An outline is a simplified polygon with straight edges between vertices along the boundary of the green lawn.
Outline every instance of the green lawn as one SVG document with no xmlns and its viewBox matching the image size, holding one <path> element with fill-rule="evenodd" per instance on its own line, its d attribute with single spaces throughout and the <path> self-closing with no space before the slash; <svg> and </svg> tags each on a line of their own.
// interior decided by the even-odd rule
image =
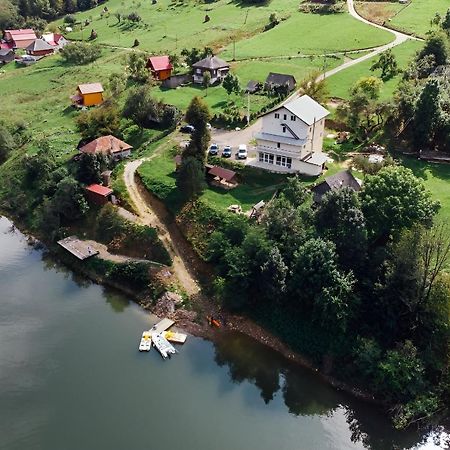
<svg viewBox="0 0 450 450">
<path fill-rule="evenodd" d="M 293 56 L 299 54 L 319 54 L 360 49 L 382 45 L 392 41 L 394 36 L 390 33 L 364 24 L 345 13 L 325 15 L 309 14 L 298 12 L 293 12 L 290 18 L 268 31 L 235 44 L 235 56 L 237 60 L 255 57 L 268 56 Z M 233 54 L 233 46 L 229 45 L 222 55 L 226 59 L 231 59 Z"/>
<path fill-rule="evenodd" d="M 425 185 L 432 193 L 434 199 L 439 200 L 442 205 L 437 218 L 450 223 L 450 165 L 446 164 L 438 164 L 421 161 L 413 158 L 403 157 L 401 161 L 403 165 L 411 169 L 417 177 L 421 178 Z"/>
<path fill-rule="evenodd" d="M 410 32 L 420 36 L 425 37 L 426 33 L 431 28 L 430 21 L 434 16 L 436 12 L 440 13 L 442 17 L 450 7 L 450 2 L 447 0 L 411 0 L 411 2 L 396 15 L 391 19 L 390 23 L 397 28 Z"/>
<path fill-rule="evenodd" d="M 328 78 L 327 82 L 331 96 L 344 99 L 348 99 L 350 89 L 357 80 L 362 77 L 374 75 L 379 76 L 380 71 L 371 72 L 369 67 L 380 57 L 379 56 L 362 62 L 356 65 L 337 73 Z M 392 49 L 397 59 L 400 68 L 404 69 L 412 59 L 416 51 L 422 47 L 423 43 L 416 41 L 408 41 Z M 386 100 L 392 97 L 395 90 L 402 75 L 400 74 L 384 83 L 381 94 L 381 98 Z"/>
</svg>

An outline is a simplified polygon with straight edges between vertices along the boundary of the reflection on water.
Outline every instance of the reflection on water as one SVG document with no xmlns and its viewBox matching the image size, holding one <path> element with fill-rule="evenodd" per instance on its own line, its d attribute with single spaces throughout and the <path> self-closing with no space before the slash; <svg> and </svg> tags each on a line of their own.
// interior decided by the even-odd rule
<svg viewBox="0 0 450 450">
<path fill-rule="evenodd" d="M 357 400 L 335 390 L 323 382 L 311 371 L 288 361 L 279 354 L 245 335 L 231 332 L 219 335 L 215 342 L 215 360 L 219 366 L 226 366 L 231 380 L 235 383 L 250 382 L 257 387 L 265 404 L 269 404 L 278 394 L 282 395 L 284 404 L 289 412 L 296 416 L 316 416 L 331 417 L 337 410 L 343 410 L 351 433 L 351 441 L 363 444 L 365 448 L 380 449 L 395 449 L 412 448 L 430 439 L 424 436 L 433 433 L 435 445 L 448 447 L 450 441 L 440 428 L 420 432 L 416 430 L 400 431 L 394 430 L 384 413 L 376 407 Z"/>
</svg>

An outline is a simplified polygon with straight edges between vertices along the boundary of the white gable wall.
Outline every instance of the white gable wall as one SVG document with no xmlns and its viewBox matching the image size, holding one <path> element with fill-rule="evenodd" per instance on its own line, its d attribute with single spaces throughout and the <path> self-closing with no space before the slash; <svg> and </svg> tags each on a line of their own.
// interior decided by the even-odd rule
<svg viewBox="0 0 450 450">
<path fill-rule="evenodd" d="M 262 130 L 266 133 L 289 137 L 293 137 L 289 130 L 286 130 L 283 134 L 282 125 L 284 123 L 301 139 L 307 138 L 308 130 L 308 126 L 302 121 L 285 108 L 280 108 L 279 110 L 269 113 L 262 118 Z M 291 119 L 295 116 L 295 120 Z M 276 117 L 277 114 L 280 117 Z"/>
</svg>

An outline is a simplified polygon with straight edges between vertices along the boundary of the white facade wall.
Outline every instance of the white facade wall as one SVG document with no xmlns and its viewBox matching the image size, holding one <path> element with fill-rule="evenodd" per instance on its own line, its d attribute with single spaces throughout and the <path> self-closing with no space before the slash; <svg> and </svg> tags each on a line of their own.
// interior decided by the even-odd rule
<svg viewBox="0 0 450 450">
<path fill-rule="evenodd" d="M 323 167 L 302 161 L 307 155 L 318 152 L 322 152 L 325 119 L 321 119 L 313 125 L 309 126 L 285 108 L 281 108 L 262 117 L 262 132 L 273 135 L 273 140 L 257 138 L 257 148 L 259 165 L 273 171 L 294 172 L 298 172 L 312 176 L 318 176 L 321 172 Z M 289 127 L 298 138 L 298 145 L 277 141 L 276 136 L 293 139 L 297 138 L 290 132 Z M 275 156 L 269 160 L 274 162 L 272 163 L 268 162 L 268 157 L 260 158 L 260 153 L 268 154 L 272 154 Z M 282 160 L 282 168 L 278 163 L 280 160 L 277 156 L 285 157 Z M 286 164 L 285 158 L 290 158 L 290 163 Z M 282 131 L 285 124 L 287 127 Z"/>
</svg>

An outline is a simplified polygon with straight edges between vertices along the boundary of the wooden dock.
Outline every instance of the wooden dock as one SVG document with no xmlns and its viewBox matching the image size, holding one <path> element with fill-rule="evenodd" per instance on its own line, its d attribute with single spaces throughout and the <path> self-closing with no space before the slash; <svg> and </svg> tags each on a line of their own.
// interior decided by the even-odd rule
<svg viewBox="0 0 450 450">
<path fill-rule="evenodd" d="M 171 327 L 175 323 L 172 319 L 164 318 L 159 322 L 152 327 L 149 331 L 152 333 L 159 334 Z"/>
<path fill-rule="evenodd" d="M 98 250 L 94 249 L 90 244 L 85 241 L 81 240 L 76 236 L 71 236 L 57 242 L 59 245 L 76 257 L 80 260 L 84 260 L 98 254 Z"/>
</svg>

